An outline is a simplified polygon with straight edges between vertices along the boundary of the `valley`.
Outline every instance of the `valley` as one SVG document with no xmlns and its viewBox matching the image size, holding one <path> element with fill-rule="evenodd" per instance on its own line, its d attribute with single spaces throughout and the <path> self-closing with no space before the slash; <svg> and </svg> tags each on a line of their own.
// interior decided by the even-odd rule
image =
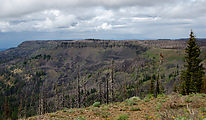
<svg viewBox="0 0 206 120">
<path fill-rule="evenodd" d="M 30 41 L 26 41 L 19 45 L 18 47 L 5 50 L 0 52 L 0 119 L 3 119 L 3 115 L 5 115 L 5 108 L 8 108 L 7 114 L 13 119 L 24 118 L 37 115 L 54 112 L 66 108 L 71 109 L 69 108 L 87 107 L 98 101 L 102 104 L 117 102 L 121 102 L 134 96 L 137 96 L 143 100 L 150 92 L 150 88 L 151 80 L 160 80 L 160 92 L 167 95 L 173 92 L 177 92 L 181 81 L 180 76 L 181 72 L 184 68 L 184 50 L 186 46 L 186 40 L 106 40 L 88 39 L 86 40 L 74 40 Z M 201 54 L 202 64 L 206 66 L 206 40 L 198 40 L 197 42 L 201 49 Z"/>
</svg>

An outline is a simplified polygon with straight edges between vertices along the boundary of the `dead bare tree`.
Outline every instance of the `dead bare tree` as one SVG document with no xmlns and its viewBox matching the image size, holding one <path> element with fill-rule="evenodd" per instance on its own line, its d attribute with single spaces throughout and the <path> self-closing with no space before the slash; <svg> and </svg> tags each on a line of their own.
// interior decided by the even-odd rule
<svg viewBox="0 0 206 120">
<path fill-rule="evenodd" d="M 107 72 L 106 77 L 106 102 L 108 105 L 109 101 L 109 79 L 108 78 L 109 74 Z"/>
<path fill-rule="evenodd" d="M 98 80 L 99 82 L 98 81 L 99 94 L 99 101 L 102 105 L 102 98 L 103 100 L 102 93 L 102 86 L 103 78 L 101 76 L 101 78 L 100 77 L 100 74 L 99 71 L 97 76 L 98 76 L 97 80 L 98 78 L 100 78 L 100 79 Z"/>
<path fill-rule="evenodd" d="M 78 65 L 77 79 L 77 95 L 78 99 L 77 97 L 78 101 L 77 99 L 78 103 L 78 108 L 82 107 L 81 106 L 81 95 L 80 91 L 81 93 L 80 88 L 80 65 Z"/>
<path fill-rule="evenodd" d="M 123 67 L 124 71 L 124 78 L 123 89 L 124 99 L 128 98 L 127 97 L 127 87 L 126 74 L 126 65 L 124 63 Z"/>
<path fill-rule="evenodd" d="M 65 106 L 65 83 L 63 81 L 62 86 L 60 96 L 60 109 L 63 109 Z"/>
<path fill-rule="evenodd" d="M 160 84 L 159 80 L 161 79 L 160 72 L 160 68 L 164 60 L 164 57 L 162 53 L 160 53 L 160 63 L 158 69 L 157 73 L 158 71 L 157 75 L 156 84 L 155 96 L 156 98 L 159 93 L 160 95 Z"/>
<path fill-rule="evenodd" d="M 100 81 L 99 84 L 99 101 L 102 105 L 102 81 Z"/>
<path fill-rule="evenodd" d="M 44 110 L 45 112 L 44 107 L 44 90 L 43 86 L 40 87 L 39 100 L 38 113 L 40 115 L 44 114 Z"/>
<path fill-rule="evenodd" d="M 20 103 L 18 109 L 18 117 L 19 119 L 22 118 L 23 114 L 22 111 L 23 113 L 23 100 L 24 99 L 20 98 Z"/>
<path fill-rule="evenodd" d="M 112 71 L 111 72 L 111 90 L 112 98 L 111 100 L 113 103 L 114 99 L 114 60 L 112 58 L 111 65 L 112 63 L 111 67 Z"/>
<path fill-rule="evenodd" d="M 87 105 L 86 101 L 87 99 L 87 82 L 88 82 L 86 78 L 84 78 L 86 77 L 82 78 L 82 85 L 81 83 L 82 89 L 82 93 L 83 95 L 81 99 L 81 103 L 83 103 L 83 106 L 86 107 Z"/>
<path fill-rule="evenodd" d="M 59 108 L 59 101 L 58 90 L 58 86 L 56 81 L 54 84 L 54 89 L 55 99 L 54 97 L 55 101 L 54 99 L 55 110 L 56 112 Z"/>
</svg>

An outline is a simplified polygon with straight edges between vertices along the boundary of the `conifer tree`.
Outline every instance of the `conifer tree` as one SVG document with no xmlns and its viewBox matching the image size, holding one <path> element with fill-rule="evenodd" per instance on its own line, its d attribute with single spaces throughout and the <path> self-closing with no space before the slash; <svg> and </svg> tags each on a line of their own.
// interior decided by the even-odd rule
<svg viewBox="0 0 206 120">
<path fill-rule="evenodd" d="M 162 65 L 164 61 L 164 57 L 162 53 L 160 53 L 160 61 L 159 66 L 157 72 L 156 85 L 155 92 L 155 96 L 154 94 L 155 98 L 159 95 L 157 94 L 160 94 L 160 82 L 161 78 L 160 71 L 161 65 Z"/>
<path fill-rule="evenodd" d="M 154 86 L 155 80 L 154 79 L 154 75 L 152 73 L 151 78 L 151 79 L 150 83 L 151 81 L 150 86 L 150 94 L 154 94 Z"/>
<path fill-rule="evenodd" d="M 99 86 L 99 100 L 102 105 L 102 81 L 100 79 Z"/>
<path fill-rule="evenodd" d="M 5 120 L 6 118 L 6 120 L 10 118 L 10 112 L 12 111 L 10 111 L 8 99 L 6 97 L 4 105 L 4 113 L 3 114 Z"/>
<path fill-rule="evenodd" d="M 155 95 L 155 99 L 158 95 L 159 93 L 160 95 L 160 88 L 159 81 L 160 75 L 158 74 L 156 81 L 156 86 Z"/>
<path fill-rule="evenodd" d="M 202 91 L 200 92 L 205 93 L 206 93 L 206 77 L 203 77 L 203 80 Z"/>
<path fill-rule="evenodd" d="M 199 93 L 201 89 L 203 81 L 203 77 L 204 73 L 203 71 L 203 67 L 201 63 L 200 54 L 200 47 L 197 45 L 195 37 L 192 31 L 191 32 L 190 37 L 187 43 L 187 46 L 185 50 L 185 59 L 186 65 L 185 63 L 186 70 L 182 72 L 181 77 L 182 81 L 182 94 L 187 94 L 187 95 L 191 93 Z"/>
</svg>

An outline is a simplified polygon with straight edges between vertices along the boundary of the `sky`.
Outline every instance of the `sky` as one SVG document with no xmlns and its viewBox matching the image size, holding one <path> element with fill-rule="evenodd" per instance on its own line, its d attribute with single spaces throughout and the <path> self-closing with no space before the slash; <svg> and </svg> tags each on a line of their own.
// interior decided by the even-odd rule
<svg viewBox="0 0 206 120">
<path fill-rule="evenodd" d="M 131 39 L 170 39 L 187 38 L 191 29 L 192 29 L 198 38 L 206 38 L 206 0 L 0 0 L 0 48 L 5 48 L 14 47 L 26 40 L 53 40 L 76 39 L 86 39 L 90 38 L 103 39 L 112 39 L 116 40 Z"/>
</svg>

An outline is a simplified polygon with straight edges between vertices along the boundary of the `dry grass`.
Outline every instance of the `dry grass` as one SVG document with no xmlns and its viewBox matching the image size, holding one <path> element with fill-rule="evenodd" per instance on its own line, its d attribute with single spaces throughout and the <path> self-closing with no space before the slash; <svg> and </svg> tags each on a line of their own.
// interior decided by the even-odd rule
<svg viewBox="0 0 206 120">
<path fill-rule="evenodd" d="M 203 120 L 206 116 L 206 95 L 204 94 L 194 94 L 187 96 L 183 96 L 176 94 L 172 94 L 174 95 L 165 96 L 161 96 L 157 98 L 152 98 L 148 100 L 145 103 L 145 100 L 138 100 L 130 101 L 128 102 L 133 104 L 127 104 L 128 101 L 127 101 L 120 103 L 113 103 L 106 105 L 105 104 L 100 106 L 101 107 L 95 107 L 91 106 L 86 108 L 74 109 L 67 109 L 53 113 L 46 114 L 41 116 L 36 116 L 26 119 L 29 120 L 71 120 L 76 119 L 81 117 L 87 120 L 116 120 L 122 116 L 120 115 L 126 115 L 128 116 L 128 120 L 174 120 L 172 119 L 181 120 L 185 120 L 189 119 L 194 120 L 198 119 L 199 120 Z"/>
</svg>

